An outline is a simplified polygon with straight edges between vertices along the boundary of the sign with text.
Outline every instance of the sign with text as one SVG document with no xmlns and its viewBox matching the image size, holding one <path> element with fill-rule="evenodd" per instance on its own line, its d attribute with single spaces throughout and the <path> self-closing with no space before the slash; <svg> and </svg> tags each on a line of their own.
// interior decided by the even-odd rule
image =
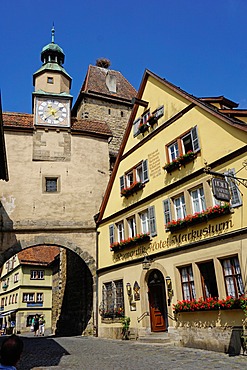
<svg viewBox="0 0 247 370">
<path fill-rule="evenodd" d="M 224 201 L 229 202 L 231 198 L 230 192 L 228 184 L 226 180 L 222 178 L 212 178 L 212 184 L 213 194 L 216 199 L 220 201 Z"/>
</svg>

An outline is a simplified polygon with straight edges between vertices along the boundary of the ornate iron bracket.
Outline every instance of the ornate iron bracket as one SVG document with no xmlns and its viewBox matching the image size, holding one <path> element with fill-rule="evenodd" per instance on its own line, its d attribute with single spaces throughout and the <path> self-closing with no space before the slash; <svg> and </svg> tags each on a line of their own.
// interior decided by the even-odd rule
<svg viewBox="0 0 247 370">
<path fill-rule="evenodd" d="M 212 171 L 211 170 L 210 165 L 209 167 L 205 161 L 205 165 L 204 172 L 211 175 L 223 178 L 227 178 L 226 177 L 231 179 L 239 185 L 241 184 L 242 185 L 247 188 L 247 179 L 242 178 L 228 174 L 223 174 L 218 172 Z M 241 171 L 241 170 L 245 168 L 247 171 L 247 160 L 245 160 L 242 165 L 244 166 L 239 170 L 238 169 L 237 173 Z"/>
</svg>

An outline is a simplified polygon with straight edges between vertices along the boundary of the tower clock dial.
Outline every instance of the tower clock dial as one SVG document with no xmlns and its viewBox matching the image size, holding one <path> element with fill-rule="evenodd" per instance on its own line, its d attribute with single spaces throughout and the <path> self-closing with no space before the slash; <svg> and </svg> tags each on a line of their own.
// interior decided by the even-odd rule
<svg viewBox="0 0 247 370">
<path fill-rule="evenodd" d="M 60 101 L 52 99 L 50 99 L 46 100 L 38 101 L 37 108 L 37 114 L 40 123 L 44 123 L 52 125 L 61 125 L 66 124 L 67 126 L 68 109 L 66 104 Z"/>
</svg>

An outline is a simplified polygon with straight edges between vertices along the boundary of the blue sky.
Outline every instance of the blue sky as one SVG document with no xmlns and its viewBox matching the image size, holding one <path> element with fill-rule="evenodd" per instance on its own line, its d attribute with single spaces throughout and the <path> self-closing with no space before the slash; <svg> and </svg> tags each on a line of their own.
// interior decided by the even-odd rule
<svg viewBox="0 0 247 370">
<path fill-rule="evenodd" d="M 63 49 L 66 55 L 64 67 L 73 79 L 71 92 L 75 102 L 89 65 L 94 64 L 97 58 L 105 57 L 111 60 L 111 69 L 118 70 L 138 89 L 144 72 L 146 68 L 171 82 L 197 97 L 222 95 L 239 103 L 241 108 L 247 108 L 247 29 L 246 21 L 247 0 L 127 0 L 123 1 L 111 0 L 48 0 L 0 0 L 0 12 L 1 16 L 0 29 L 1 39 L 0 50 L 0 86 L 2 97 L 3 111 L 32 113 L 32 109 L 33 73 L 41 67 L 40 55 L 42 47 L 51 41 L 51 29 L 54 21 L 56 31 L 55 40 Z"/>
</svg>

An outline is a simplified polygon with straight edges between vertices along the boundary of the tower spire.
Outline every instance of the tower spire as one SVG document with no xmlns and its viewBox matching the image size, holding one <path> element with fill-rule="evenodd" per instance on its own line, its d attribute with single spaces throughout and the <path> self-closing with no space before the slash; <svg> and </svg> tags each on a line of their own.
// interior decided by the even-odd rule
<svg viewBox="0 0 247 370">
<path fill-rule="evenodd" d="M 52 33 L 52 43 L 56 42 L 55 41 L 55 30 L 54 23 L 53 21 L 53 26 L 51 31 Z"/>
</svg>

